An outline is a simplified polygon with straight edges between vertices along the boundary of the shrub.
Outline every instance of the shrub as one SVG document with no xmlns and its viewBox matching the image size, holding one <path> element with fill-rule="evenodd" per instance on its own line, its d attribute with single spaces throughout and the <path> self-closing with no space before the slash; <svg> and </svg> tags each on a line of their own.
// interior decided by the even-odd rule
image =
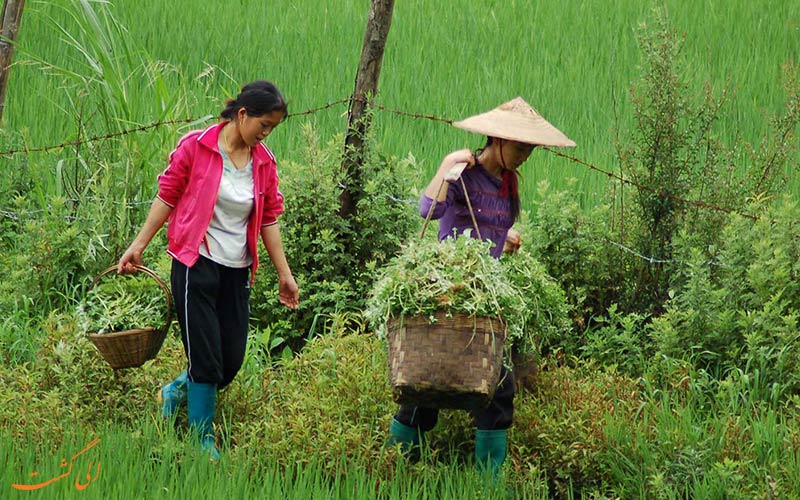
<svg viewBox="0 0 800 500">
<path fill-rule="evenodd" d="M 800 215 L 796 201 L 786 198 L 781 206 L 770 208 L 756 223 L 743 217 L 735 217 L 722 230 L 723 237 L 713 260 L 707 260 L 703 251 L 695 248 L 678 246 L 680 253 L 687 256 L 690 264 L 679 276 L 680 289 L 668 303 L 666 313 L 652 323 L 651 332 L 660 354 L 679 358 L 691 351 L 694 362 L 699 366 L 723 374 L 736 370 L 758 371 L 766 387 L 777 383 L 786 391 L 796 393 L 800 388 L 800 350 L 796 347 L 800 332 L 797 321 L 800 317 L 800 230 L 796 222 Z"/>
<path fill-rule="evenodd" d="M 323 331 L 322 326 L 333 314 L 362 311 L 377 269 L 396 253 L 418 219 L 415 208 L 416 200 L 411 191 L 411 177 L 416 168 L 412 157 L 405 160 L 385 157 L 373 151 L 369 154 L 364 167 L 364 198 L 359 202 L 355 216 L 344 218 L 339 213 L 344 174 L 341 170 L 341 153 L 338 138 L 325 145 L 320 145 L 313 129 L 304 127 L 307 146 L 300 161 L 286 163 L 283 167 L 281 190 L 286 199 L 286 211 L 280 218 L 282 236 L 288 260 L 300 288 L 301 302 L 298 311 L 289 311 L 278 303 L 274 270 L 266 264 L 251 297 L 251 312 L 257 329 L 271 325 L 274 337 L 282 337 L 297 347 L 305 337 Z M 270 262 L 265 255 L 262 261 Z"/>
<path fill-rule="evenodd" d="M 620 169 L 635 185 L 625 191 L 632 198 L 624 204 L 628 212 L 620 212 L 618 220 L 623 223 L 629 246 L 642 255 L 656 260 L 632 259 L 626 271 L 634 278 L 631 282 L 633 293 L 625 299 L 623 310 L 656 315 L 661 313 L 681 262 L 673 259 L 676 236 L 694 240 L 696 248 L 707 250 L 720 245 L 727 212 L 747 212 L 761 206 L 747 202 L 754 199 L 768 199 L 780 194 L 785 187 L 784 166 L 798 142 L 792 140 L 800 115 L 800 82 L 797 65 L 785 65 L 784 85 L 787 91 L 786 107 L 782 115 L 774 118 L 758 147 L 737 140 L 725 145 L 717 136 L 716 128 L 728 99 L 727 88 L 717 97 L 709 87 L 703 95 L 695 96 L 690 92 L 680 54 L 682 41 L 669 24 L 664 10 L 657 11 L 653 25 L 642 27 L 638 37 L 643 56 L 642 78 L 631 90 L 636 126 L 626 143 L 619 146 Z"/>
<path fill-rule="evenodd" d="M 97 238 L 92 227 L 73 215 L 65 198 L 56 196 L 49 198 L 49 203 L 38 208 L 33 198 L 19 195 L 14 200 L 19 220 L 0 242 L 0 313 L 5 314 L 32 306 L 29 312 L 40 314 L 68 305 L 75 296 L 76 289 L 95 264 L 98 248 L 102 243 Z"/>
<path fill-rule="evenodd" d="M 541 182 L 538 187 L 535 209 L 531 223 L 530 251 L 535 259 L 542 263 L 547 274 L 555 278 L 564 291 L 578 334 L 584 330 L 592 317 L 601 314 L 624 294 L 624 262 L 620 258 L 620 250 L 609 245 L 611 228 L 607 225 L 610 218 L 608 207 L 601 205 L 588 211 L 582 210 L 577 199 L 578 193 L 571 191 L 552 192 L 547 182 Z M 565 337 L 559 344 L 575 355 L 581 342 L 580 338 Z M 571 185 L 576 184 L 573 178 Z"/>
</svg>

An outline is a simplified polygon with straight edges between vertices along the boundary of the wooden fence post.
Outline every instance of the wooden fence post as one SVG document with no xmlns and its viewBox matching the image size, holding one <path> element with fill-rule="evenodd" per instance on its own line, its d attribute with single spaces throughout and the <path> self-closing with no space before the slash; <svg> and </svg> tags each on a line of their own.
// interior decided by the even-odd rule
<svg viewBox="0 0 800 500">
<path fill-rule="evenodd" d="M 7 82 L 13 58 L 14 45 L 18 32 L 21 21 L 25 0 L 4 0 L 0 17 L 0 56 L 0 125 L 2 121 Z"/>
<path fill-rule="evenodd" d="M 384 49 L 391 23 L 394 0 L 372 0 L 364 37 L 360 61 L 356 77 L 354 92 L 350 103 L 342 169 L 346 172 L 345 185 L 340 197 L 340 215 L 346 219 L 356 213 L 356 205 L 362 193 L 361 170 L 365 156 L 364 145 L 364 136 L 369 126 L 369 117 L 365 112 L 367 108 L 367 100 L 376 94 Z"/>
</svg>

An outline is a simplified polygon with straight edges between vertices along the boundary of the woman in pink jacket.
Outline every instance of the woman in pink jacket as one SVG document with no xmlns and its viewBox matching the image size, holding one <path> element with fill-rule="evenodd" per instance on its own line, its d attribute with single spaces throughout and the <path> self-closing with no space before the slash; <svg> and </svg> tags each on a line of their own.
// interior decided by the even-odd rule
<svg viewBox="0 0 800 500">
<path fill-rule="evenodd" d="M 255 81 L 244 86 L 237 97 L 229 100 L 221 114 L 222 121 L 203 130 L 192 131 L 181 138 L 169 157 L 169 166 L 158 178 L 159 190 L 141 230 L 119 260 L 118 273 L 131 273 L 142 263 L 142 253 L 167 220 L 168 252 L 172 257 L 171 283 L 188 369 L 159 391 L 163 417 L 172 418 L 181 403 L 187 402 L 189 424 L 199 436 L 202 449 L 214 459 L 220 458 L 213 432 L 216 392 L 231 382 L 243 363 L 248 329 L 249 294 L 258 266 L 257 244 L 260 237 L 278 274 L 280 302 L 293 310 L 298 306 L 298 288 L 284 254 L 277 218 L 283 211 L 283 197 L 279 191 L 276 164 L 273 154 L 262 142 L 287 115 L 287 103 L 273 83 L 266 81 Z"/>
</svg>

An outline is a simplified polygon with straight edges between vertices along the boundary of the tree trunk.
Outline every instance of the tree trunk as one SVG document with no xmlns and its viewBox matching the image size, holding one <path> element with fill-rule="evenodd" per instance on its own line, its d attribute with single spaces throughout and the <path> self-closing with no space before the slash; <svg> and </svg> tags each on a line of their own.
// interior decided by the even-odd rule
<svg viewBox="0 0 800 500">
<path fill-rule="evenodd" d="M 4 0 L 0 17 L 0 47 L 0 125 L 2 122 L 7 83 L 13 57 L 14 45 L 18 33 L 25 1 L 26 0 Z"/>
<path fill-rule="evenodd" d="M 384 49 L 391 23 L 394 0 L 372 0 L 363 43 L 361 57 L 356 77 L 355 87 L 348 113 L 348 122 L 342 168 L 346 172 L 345 185 L 340 197 L 340 215 L 345 218 L 355 215 L 357 203 L 363 193 L 361 177 L 361 172 L 365 156 L 364 145 L 364 137 L 369 125 L 369 117 L 365 112 L 367 108 L 367 100 L 376 94 Z"/>
</svg>

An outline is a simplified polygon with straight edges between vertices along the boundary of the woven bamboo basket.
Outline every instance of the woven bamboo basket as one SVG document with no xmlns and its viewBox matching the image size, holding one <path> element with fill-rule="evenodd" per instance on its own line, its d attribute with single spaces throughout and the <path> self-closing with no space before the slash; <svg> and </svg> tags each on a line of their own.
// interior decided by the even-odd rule
<svg viewBox="0 0 800 500">
<path fill-rule="evenodd" d="M 164 293 L 166 301 L 165 324 L 159 328 L 147 327 L 103 334 L 93 333 L 86 334 L 112 368 L 117 369 L 138 367 L 148 360 L 155 358 L 161 347 L 171 323 L 172 301 L 170 290 L 155 272 L 143 266 L 136 266 L 137 270 L 142 271 L 154 280 Z M 103 276 L 116 271 L 117 267 L 113 266 L 100 273 L 91 283 L 90 288 L 94 286 Z"/>
<path fill-rule="evenodd" d="M 498 383 L 503 359 L 503 348 L 506 338 L 506 328 L 501 319 L 477 317 L 456 313 L 449 315 L 438 311 L 432 324 L 428 317 L 416 316 L 389 320 L 387 326 L 390 381 L 395 402 L 431 408 L 476 409 L 486 407 L 492 399 Z"/>
</svg>

